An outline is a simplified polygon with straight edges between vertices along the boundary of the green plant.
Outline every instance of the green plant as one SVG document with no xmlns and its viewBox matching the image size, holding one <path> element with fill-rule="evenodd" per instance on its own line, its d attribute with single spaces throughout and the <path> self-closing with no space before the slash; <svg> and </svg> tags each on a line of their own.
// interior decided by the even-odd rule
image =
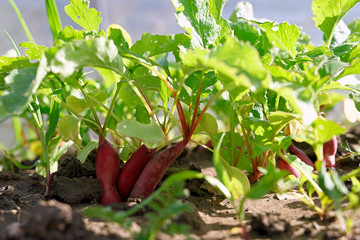
<svg viewBox="0 0 360 240">
<path fill-rule="evenodd" d="M 2 55 L 0 65 L 0 118 L 20 116 L 31 122 L 34 115 L 43 151 L 43 161 L 48 171 L 52 162 L 46 152 L 46 147 L 60 135 L 65 142 L 71 141 L 77 146 L 79 159 L 84 162 L 88 153 L 98 146 L 102 159 L 108 159 L 107 152 L 111 153 L 112 164 L 104 164 L 98 174 L 99 179 L 111 175 L 111 186 L 116 185 L 116 202 L 132 197 L 150 197 L 169 166 L 183 151 L 190 142 L 202 145 L 202 137 L 214 145 L 214 165 L 221 181 L 215 183 L 232 202 L 241 196 L 245 196 L 238 211 L 242 220 L 242 204 L 248 198 L 257 198 L 268 192 L 275 183 L 285 175 L 275 167 L 285 168 L 300 178 L 296 180 L 306 203 L 323 217 L 334 207 L 342 223 L 341 204 L 347 191 L 342 180 L 334 170 L 326 167 L 334 167 L 335 138 L 347 130 L 337 123 L 326 118 L 326 111 L 345 99 L 346 95 L 338 93 L 334 90 L 348 90 L 359 110 L 359 87 L 355 84 L 345 84 L 338 80 L 346 76 L 359 73 L 359 19 L 348 25 L 342 24 L 342 17 L 360 1 L 320 0 L 313 1 L 314 24 L 324 33 L 324 45 L 314 46 L 307 35 L 298 27 L 289 23 L 262 22 L 254 18 L 244 2 L 240 3 L 228 21 L 221 14 L 227 0 L 172 0 L 178 22 L 187 32 L 173 35 L 154 35 L 146 33 L 133 44 L 130 35 L 119 25 L 110 25 L 105 31 L 98 28 L 102 20 L 100 11 L 89 7 L 89 1 L 71 0 L 65 11 L 74 22 L 81 26 L 83 30 L 77 30 L 70 26 L 62 27 L 54 1 L 47 1 L 47 11 L 55 45 L 49 48 L 36 45 L 28 33 L 29 42 L 19 44 L 26 49 L 26 56 L 8 57 Z M 294 141 L 304 141 L 313 147 L 317 159 L 314 164 L 301 150 L 294 148 Z M 121 172 L 113 171 L 121 160 L 127 163 Z M 99 143 L 90 140 L 91 131 L 99 136 Z M 321 206 L 317 206 L 313 200 L 315 193 L 320 198 Z M 111 151 L 101 151 L 104 140 Z M 49 124 L 42 123 L 43 115 L 48 115 Z M 97 75 L 87 71 L 89 67 L 96 71 Z M 17 86 L 17 80 L 24 84 Z M 50 133 L 44 137 L 44 130 Z M 257 184 L 251 188 L 250 183 Z M 33 110 L 26 109 L 30 105 Z"/>
</svg>

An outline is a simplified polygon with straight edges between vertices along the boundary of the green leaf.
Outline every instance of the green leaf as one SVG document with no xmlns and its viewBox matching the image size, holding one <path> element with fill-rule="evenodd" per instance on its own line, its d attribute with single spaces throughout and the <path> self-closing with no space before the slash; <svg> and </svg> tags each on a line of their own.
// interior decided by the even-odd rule
<svg viewBox="0 0 360 240">
<path fill-rule="evenodd" d="M 315 0 L 312 4 L 312 9 L 314 16 L 313 20 L 315 21 L 315 25 L 324 33 L 325 40 L 327 41 L 327 45 L 329 46 L 333 36 L 335 28 L 348 11 L 356 5 L 360 0 Z"/>
<path fill-rule="evenodd" d="M 126 30 L 120 26 L 115 24 L 111 24 L 108 28 L 107 30 L 107 34 L 108 38 L 109 39 L 113 40 L 118 49 L 124 51 L 129 50 L 129 46 L 133 43 L 130 41 L 132 41 L 130 36 Z"/>
<path fill-rule="evenodd" d="M 137 138 L 145 142 L 146 146 L 150 149 L 150 148 L 154 148 L 163 144 L 165 140 L 165 136 L 160 126 L 155 123 L 145 124 L 139 122 L 135 120 L 124 120 L 119 124 L 118 129 L 119 133 L 120 133 L 127 137 L 132 137 Z"/>
<path fill-rule="evenodd" d="M 76 97 L 77 96 L 69 95 L 70 96 L 66 97 L 66 104 L 70 105 L 68 106 L 70 107 L 78 113 L 80 113 L 84 111 L 89 108 L 89 106 L 85 99 Z"/>
<path fill-rule="evenodd" d="M 59 107 L 59 103 L 58 103 L 52 99 L 51 102 L 50 106 L 49 121 L 49 125 L 46 134 L 45 139 L 46 137 L 46 142 L 49 143 L 49 142 L 53 136 L 53 135 L 55 132 L 59 119 L 59 111 L 60 113 Z"/>
<path fill-rule="evenodd" d="M 190 69 L 198 69 L 215 70 L 220 78 L 219 79 L 225 88 L 237 87 L 239 91 L 233 91 L 232 93 L 235 100 L 241 93 L 241 91 L 245 91 L 250 87 L 261 88 L 267 86 L 269 80 L 267 72 L 261 61 L 259 54 L 256 49 L 248 44 L 237 42 L 233 37 L 228 37 L 224 44 L 210 50 L 198 49 L 194 51 L 188 51 L 180 54 L 183 64 Z"/>
<path fill-rule="evenodd" d="M 22 47 L 27 48 L 25 51 L 26 55 L 32 60 L 36 59 L 40 59 L 43 52 L 43 51 L 47 49 L 47 47 L 43 46 L 37 45 L 31 42 L 23 42 L 18 46 Z"/>
<path fill-rule="evenodd" d="M 341 200 L 343 196 L 349 193 L 348 189 L 342 181 L 340 177 L 335 171 L 327 172 L 326 168 L 327 167 L 323 164 L 320 171 L 318 180 L 319 182 L 319 186 L 328 197 L 333 200 L 337 209 L 340 208 Z"/>
<path fill-rule="evenodd" d="M 269 117 L 269 121 L 275 135 L 277 135 L 280 130 L 291 121 L 298 118 L 297 117 L 295 114 L 294 114 L 286 112 L 278 111 L 274 112 L 271 112 Z"/>
<path fill-rule="evenodd" d="M 0 74 L 7 73 L 15 69 L 19 69 L 31 67 L 36 67 L 37 65 L 38 64 L 32 63 L 31 63 L 29 58 L 27 57 L 14 57 L 0 56 Z"/>
<path fill-rule="evenodd" d="M 229 23 L 228 20 L 222 17 L 222 13 L 225 5 L 228 0 L 209 0 L 210 8 L 210 9 L 209 13 L 214 17 L 216 22 L 221 28 L 219 37 L 217 38 L 217 42 L 221 41 L 221 39 L 227 37 L 225 36 L 231 35 L 231 28 Z"/>
<path fill-rule="evenodd" d="M 354 92 L 353 92 L 349 94 L 349 97 L 354 101 L 356 109 L 359 111 L 360 111 L 360 93 Z"/>
<path fill-rule="evenodd" d="M 331 120 L 326 119 L 318 118 L 313 123 L 315 139 L 317 144 L 323 144 L 330 140 L 334 135 L 338 135 L 343 134 L 347 131 L 346 130 L 345 128 L 340 126 L 338 123 Z"/>
<path fill-rule="evenodd" d="M 70 43 L 66 45 L 62 48 L 58 50 L 54 58 L 51 62 L 51 69 L 54 73 L 58 73 L 62 78 L 68 78 L 74 73 L 77 68 L 87 66 L 107 68 L 121 74 L 124 68 L 121 56 L 118 54 L 118 50 L 113 41 L 101 37 L 101 38 L 83 40 Z"/>
<path fill-rule="evenodd" d="M 266 170 L 266 172 L 254 186 L 253 185 L 251 189 L 245 196 L 245 197 L 254 199 L 258 199 L 260 198 L 272 190 L 276 185 L 276 184 L 279 180 L 287 175 L 287 171 L 280 171 L 279 169 L 272 167 L 270 167 L 270 168 Z"/>
<path fill-rule="evenodd" d="M 193 73 L 185 80 L 185 85 L 191 88 L 191 98 L 192 104 L 196 105 L 195 104 L 199 90 L 201 80 L 202 82 L 202 87 L 200 95 L 200 102 L 204 101 L 204 98 L 207 98 L 212 90 L 211 87 L 212 86 L 217 82 L 217 78 L 216 74 L 212 71 L 207 72 L 203 74 L 203 72 L 201 71 L 197 71 Z M 191 104 L 189 103 L 187 102 L 187 104 Z"/>
<path fill-rule="evenodd" d="M 58 36 L 58 40 L 62 40 L 66 42 L 68 42 L 72 40 L 79 40 L 84 39 L 86 34 L 85 31 L 86 30 L 77 30 L 75 29 L 71 26 L 66 26 L 64 29 L 59 32 Z"/>
<path fill-rule="evenodd" d="M 79 150 L 78 149 L 77 155 L 77 159 L 79 159 L 81 163 L 84 163 L 86 160 L 89 154 L 98 146 L 98 142 L 96 141 L 91 141 L 83 148 Z"/>
<path fill-rule="evenodd" d="M 360 74 L 360 58 L 356 58 L 350 65 L 343 70 L 335 80 L 338 80 L 344 77 L 349 75 Z"/>
<path fill-rule="evenodd" d="M 12 89 L 8 93 L 0 97 L 1 100 L 0 105 L 7 112 L 11 114 L 21 114 L 25 109 L 30 98 L 33 93 L 35 93 L 40 83 L 39 81 L 35 81 L 36 68 L 25 68 L 21 69 L 16 69 L 10 72 L 10 73 L 5 79 L 5 83 Z"/>
<path fill-rule="evenodd" d="M 216 22 L 216 20 L 213 15 L 210 14 L 210 6 L 209 1 L 205 0 L 171 0 L 177 12 L 176 14 L 177 18 L 178 24 L 186 30 L 192 37 L 191 41 L 194 47 L 207 47 L 215 42 L 218 37 L 221 33 L 221 28 Z M 216 14 L 215 10 L 212 12 Z"/>
<path fill-rule="evenodd" d="M 46 0 L 46 7 L 48 20 L 49 24 L 53 37 L 53 41 L 55 42 L 57 38 L 58 33 L 61 31 L 62 27 L 61 21 L 57 7 L 55 0 Z"/>
<path fill-rule="evenodd" d="M 250 189 L 250 184 L 247 176 L 238 168 L 229 165 L 226 161 L 222 160 L 222 164 L 223 166 L 226 170 L 229 176 L 230 180 L 230 191 L 234 199 L 236 199 L 246 194 Z"/>
<path fill-rule="evenodd" d="M 70 115 L 66 115 L 62 117 L 61 117 L 58 123 L 58 126 L 59 132 L 65 142 L 71 140 L 79 146 L 81 146 L 80 131 L 80 119 Z"/>
<path fill-rule="evenodd" d="M 342 55 L 340 55 L 342 61 L 347 62 L 351 62 L 356 59 L 360 57 L 360 43 L 354 46 L 355 45 L 351 44 L 344 45 L 350 48 L 347 52 L 346 50 Z"/>
<path fill-rule="evenodd" d="M 285 99 L 287 100 L 297 114 L 300 114 L 304 124 L 307 125 L 311 124 L 317 117 L 318 115 L 315 109 L 314 104 L 314 98 L 315 94 L 312 88 L 308 87 L 301 86 L 297 84 L 288 82 L 275 82 L 275 81 L 271 84 L 270 88 L 276 92 Z"/>
<path fill-rule="evenodd" d="M 213 159 L 213 163 L 218 175 L 220 180 L 227 188 L 231 193 L 234 200 L 245 194 L 250 190 L 250 184 L 248 179 L 246 175 L 238 168 L 231 166 L 225 161 L 220 157 L 220 148 L 225 134 L 223 134 L 214 150 Z"/>
<path fill-rule="evenodd" d="M 98 32 L 99 30 L 99 26 L 102 21 L 102 17 L 100 17 L 100 12 L 93 8 L 89 8 L 90 2 L 89 0 L 70 0 L 70 2 L 64 9 L 67 14 L 74 22 L 78 24 L 82 27 L 87 31 L 89 32 L 94 31 Z"/>
<path fill-rule="evenodd" d="M 213 156 L 213 161 L 214 167 L 216 171 L 218 177 L 220 181 L 224 184 L 227 189 L 231 192 L 230 179 L 230 177 L 228 173 L 224 167 L 223 166 L 223 162 L 221 158 L 220 152 L 221 146 L 223 142 L 224 136 L 225 138 L 225 133 L 223 133 L 220 138 L 220 139 L 214 149 Z"/>
<path fill-rule="evenodd" d="M 265 31 L 268 38 L 273 45 L 288 52 L 293 59 L 295 59 L 297 53 L 296 48 L 297 43 L 300 35 L 300 29 L 295 25 L 291 25 L 287 22 L 281 23 L 282 24 L 277 24 L 273 22 L 265 22 L 263 23 L 257 23 L 257 25 Z"/>
<path fill-rule="evenodd" d="M 150 117 L 148 112 L 146 108 L 142 105 L 138 105 L 137 104 L 136 109 L 134 116 L 137 121 L 144 124 L 149 124 L 150 122 Z"/>
<path fill-rule="evenodd" d="M 190 44 L 190 38 L 188 35 L 184 34 L 166 35 L 168 36 L 160 35 L 153 35 L 149 33 L 144 33 L 140 39 L 132 46 L 130 50 L 135 53 L 141 54 L 145 57 L 150 57 L 164 53 L 178 51 L 180 46 L 184 46 L 185 48 L 189 48 Z"/>
<path fill-rule="evenodd" d="M 209 113 L 206 112 L 201 119 L 199 123 L 199 126 L 200 128 L 208 133 L 210 137 L 214 136 L 218 131 L 218 125 L 215 117 Z"/>
</svg>

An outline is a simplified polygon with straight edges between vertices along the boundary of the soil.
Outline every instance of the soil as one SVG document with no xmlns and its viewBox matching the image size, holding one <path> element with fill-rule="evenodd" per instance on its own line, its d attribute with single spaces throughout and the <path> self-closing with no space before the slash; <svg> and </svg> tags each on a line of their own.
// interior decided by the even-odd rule
<svg viewBox="0 0 360 240">
<path fill-rule="evenodd" d="M 81 211 L 89 206 L 97 204 L 102 193 L 102 189 L 96 178 L 94 163 L 94 154 L 90 155 L 86 162 L 82 165 L 76 158 L 74 152 L 69 151 L 59 160 L 59 170 L 52 175 L 51 195 L 45 198 L 45 179 L 36 174 L 34 170 L 20 171 L 16 173 L 4 171 L 0 172 L 0 239 L 29 240 L 37 239 L 56 240 L 88 239 L 92 240 L 109 239 L 134 239 L 133 234 L 139 232 L 147 220 L 144 215 L 150 209 L 144 209 L 133 216 L 131 226 L 125 229 L 118 224 L 90 218 L 83 217 Z M 241 239 L 247 234 L 250 239 L 347 239 L 342 232 L 334 212 L 330 212 L 325 219 L 320 219 L 318 215 L 301 201 L 296 193 L 279 194 L 271 193 L 258 200 L 247 200 L 244 205 L 245 217 L 245 223 L 241 227 L 236 213 L 229 201 L 225 199 L 207 184 L 199 179 L 185 184 L 191 195 L 182 199 L 193 206 L 194 211 L 184 213 L 173 220 L 190 226 L 190 236 L 179 235 L 171 236 L 161 233 L 157 234 L 157 239 Z M 167 176 L 173 172 L 183 169 L 188 169 L 200 171 L 207 175 L 216 176 L 215 171 L 212 165 L 210 152 L 204 151 L 187 151 L 168 169 Z M 359 149 L 360 128 L 356 128 L 339 138 L 337 160 L 349 154 L 339 146 L 346 145 L 346 141 L 353 150 Z M 343 173 L 359 167 L 360 157 L 351 157 L 337 161 L 338 171 Z M 360 239 L 360 211 L 355 215 L 352 239 Z M 124 203 L 110 205 L 114 210 L 123 211 L 138 203 L 130 200 Z M 345 211 L 345 217 L 349 216 L 350 212 Z"/>
</svg>

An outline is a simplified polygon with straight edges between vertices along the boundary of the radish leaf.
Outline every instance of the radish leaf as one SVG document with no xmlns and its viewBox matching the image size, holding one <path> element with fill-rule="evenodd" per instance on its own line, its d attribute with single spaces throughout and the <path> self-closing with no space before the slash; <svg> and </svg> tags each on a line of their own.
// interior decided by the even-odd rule
<svg viewBox="0 0 360 240">
<path fill-rule="evenodd" d="M 99 26 L 102 21 L 102 17 L 100 17 L 100 12 L 93 8 L 89 8 L 90 1 L 88 0 L 70 0 L 70 2 L 64 9 L 67 14 L 74 22 L 78 24 L 82 27 L 87 31 L 89 32 L 94 31 L 98 32 L 99 30 Z"/>
<path fill-rule="evenodd" d="M 360 0 L 317 0 L 312 2 L 312 9 L 314 16 L 313 20 L 315 21 L 315 25 L 324 33 L 325 40 L 326 40 L 329 46 L 333 36 L 334 31 L 337 25 L 350 9 L 354 7 Z"/>
<path fill-rule="evenodd" d="M 125 136 L 137 138 L 145 142 L 146 146 L 150 149 L 159 146 L 164 143 L 165 139 L 165 136 L 160 126 L 154 123 L 146 124 L 141 123 L 135 120 L 125 120 L 120 123 L 118 127 L 118 131 Z"/>
</svg>

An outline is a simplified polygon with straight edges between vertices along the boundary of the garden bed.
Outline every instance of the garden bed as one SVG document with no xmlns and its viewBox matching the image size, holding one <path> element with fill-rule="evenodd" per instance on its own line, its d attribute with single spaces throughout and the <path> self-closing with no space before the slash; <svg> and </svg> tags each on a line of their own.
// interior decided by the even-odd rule
<svg viewBox="0 0 360 240">
<path fill-rule="evenodd" d="M 81 216 L 81 211 L 87 207 L 98 203 L 102 192 L 101 186 L 96 179 L 94 164 L 95 154 L 90 155 L 87 161 L 82 165 L 76 158 L 73 151 L 62 156 L 60 162 L 59 171 L 53 174 L 53 179 L 51 195 L 45 199 L 45 179 L 36 174 L 34 170 L 21 171 L 17 173 L 4 171 L 0 173 L 1 200 L 0 211 L 0 236 L 19 236 L 7 239 L 41 239 L 40 236 L 46 236 L 46 239 L 133 239 L 135 234 L 150 220 L 143 216 L 151 209 L 145 208 L 131 217 L 133 221 L 130 228 L 126 229 L 118 224 Z M 270 193 L 259 199 L 246 201 L 244 206 L 246 230 L 252 239 L 345 239 L 334 212 L 329 212 L 323 220 L 317 214 L 300 200 L 300 194 L 295 192 L 282 194 L 276 193 Z M 238 239 L 243 236 L 243 230 L 240 226 L 236 211 L 232 207 L 230 202 L 208 184 L 201 180 L 189 180 L 185 186 L 190 192 L 189 197 L 184 197 L 183 201 L 190 203 L 194 210 L 175 217 L 173 221 L 190 226 L 190 239 Z M 188 150 L 170 167 L 167 175 L 172 172 L 186 169 L 202 171 L 205 175 L 216 176 L 216 171 L 212 166 L 211 153 L 204 151 Z M 360 128 L 355 129 L 340 137 L 339 144 L 349 143 L 351 148 L 356 149 L 360 138 Z M 360 159 L 356 157 L 338 161 L 338 171 L 344 173 L 359 166 Z M 131 199 L 127 202 L 111 205 L 114 211 L 125 211 L 138 203 L 139 199 Z M 358 239 L 360 235 L 360 213 L 353 218 L 355 223 L 353 231 L 354 239 Z M 348 154 L 339 146 L 337 159 Z M 169 235 L 160 232 L 156 239 L 169 239 Z M 186 239 L 185 235 L 175 235 L 173 239 Z M 350 213 L 344 210 L 345 217 Z"/>
</svg>

